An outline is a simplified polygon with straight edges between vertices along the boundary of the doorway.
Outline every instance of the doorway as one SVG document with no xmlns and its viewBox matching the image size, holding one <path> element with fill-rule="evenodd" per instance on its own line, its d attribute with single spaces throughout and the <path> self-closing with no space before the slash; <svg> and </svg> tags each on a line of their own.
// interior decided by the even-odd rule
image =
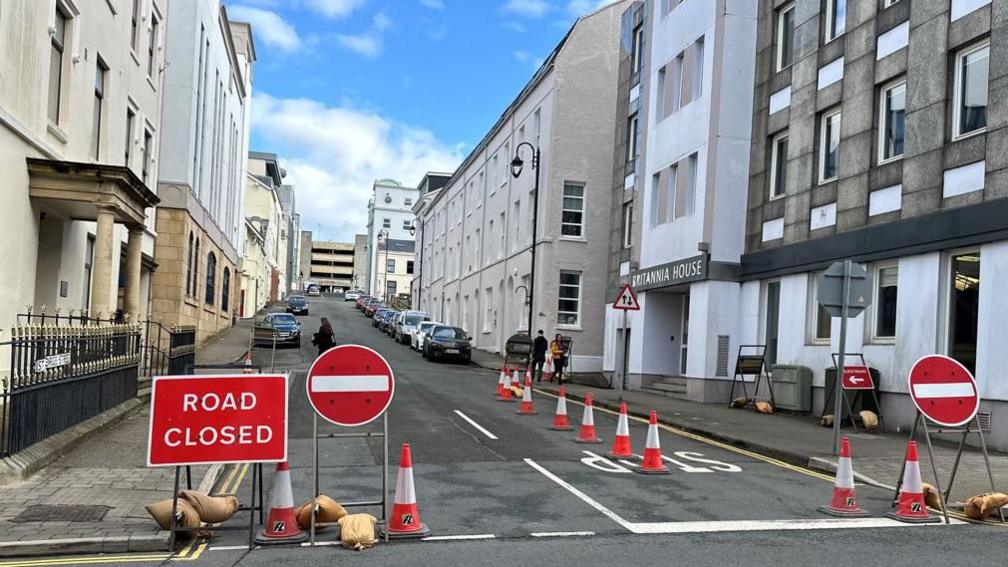
<svg viewBox="0 0 1008 567">
<path fill-rule="evenodd" d="M 971 373 L 975 373 L 976 361 L 980 276 L 980 252 L 952 255 L 950 266 L 951 279 L 949 305 L 948 330 L 949 342 L 948 347 L 950 356 L 964 365 Z"/>
<path fill-rule="evenodd" d="M 690 294 L 682 294 L 682 306 L 680 354 L 680 364 L 679 375 L 686 376 L 688 355 L 689 325 L 690 307 Z"/>
<path fill-rule="evenodd" d="M 766 361 L 768 368 L 773 366 L 777 360 L 779 325 L 780 293 L 780 281 L 767 282 L 766 293 L 765 338 L 766 354 Z"/>
</svg>

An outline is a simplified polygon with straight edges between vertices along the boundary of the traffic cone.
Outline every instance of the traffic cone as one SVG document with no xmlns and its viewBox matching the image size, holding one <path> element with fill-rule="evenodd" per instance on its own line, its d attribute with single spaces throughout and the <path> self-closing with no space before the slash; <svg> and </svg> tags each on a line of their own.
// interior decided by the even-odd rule
<svg viewBox="0 0 1008 567">
<path fill-rule="evenodd" d="M 621 402 L 616 434 L 609 456 L 616 458 L 625 458 L 633 456 L 629 431 L 626 402 Z"/>
<path fill-rule="evenodd" d="M 254 374 L 254 369 L 252 368 L 253 362 L 251 349 L 247 352 L 244 363 L 245 368 L 243 370 L 243 374 Z"/>
<path fill-rule="evenodd" d="M 385 529 L 390 539 L 407 539 L 424 537 L 430 534 L 430 529 L 421 521 L 416 498 L 412 468 L 411 452 L 409 443 L 404 443 L 402 447 L 396 487 L 396 492 L 391 516 Z"/>
<path fill-rule="evenodd" d="M 270 500 L 270 509 L 265 528 L 261 530 L 255 538 L 256 544 L 267 545 L 305 542 L 309 535 L 298 527 L 294 507 L 289 464 L 285 461 L 277 464 L 275 475 L 272 482 Z"/>
<path fill-rule="evenodd" d="M 511 380 L 509 375 L 505 372 L 503 372 L 503 382 L 501 392 L 496 401 L 505 402 L 511 402 Z"/>
<path fill-rule="evenodd" d="M 513 374 L 511 378 L 511 387 L 519 387 L 522 383 L 519 371 L 517 368 L 513 370 Z M 516 395 L 516 392 L 511 392 Z"/>
<path fill-rule="evenodd" d="M 854 517 L 868 516 L 869 514 L 858 506 L 855 492 L 853 470 L 849 440 L 845 435 L 841 440 L 841 447 L 832 499 L 829 505 L 817 507 L 819 511 L 833 516 Z"/>
<path fill-rule="evenodd" d="M 597 436 L 593 416 L 592 396 L 589 392 L 585 398 L 582 421 L 578 435 L 574 440 L 579 443 L 602 443 L 602 440 Z"/>
<path fill-rule="evenodd" d="M 930 523 L 939 522 L 940 518 L 929 514 L 924 499 L 922 483 L 918 459 L 917 447 L 915 441 L 910 440 L 907 449 L 902 483 L 895 512 L 890 512 L 886 514 L 889 518 L 908 523 Z"/>
<path fill-rule="evenodd" d="M 549 382 L 553 382 L 553 365 L 552 356 L 551 352 L 547 352 L 545 361 L 543 367 L 543 374 L 542 379 Z"/>
<path fill-rule="evenodd" d="M 526 377 L 524 389 L 523 388 L 522 400 L 516 413 L 523 415 L 534 415 L 539 412 L 534 411 L 532 400 L 532 385 L 530 377 Z"/>
<path fill-rule="evenodd" d="M 506 368 L 502 367 L 499 375 L 499 379 L 497 384 L 496 393 L 497 397 L 503 397 L 503 392 L 506 374 Z"/>
<path fill-rule="evenodd" d="M 554 420 L 550 429 L 560 431 L 569 431 L 574 429 L 570 424 L 567 413 L 566 400 L 566 392 L 564 386 L 561 385 L 559 392 Z"/>
<path fill-rule="evenodd" d="M 656 412 L 652 410 L 650 415 L 649 426 L 647 435 L 643 461 L 641 465 L 637 470 L 641 473 L 648 474 L 667 474 L 671 471 L 664 465 L 661 453 L 657 423 L 657 416 Z"/>
</svg>

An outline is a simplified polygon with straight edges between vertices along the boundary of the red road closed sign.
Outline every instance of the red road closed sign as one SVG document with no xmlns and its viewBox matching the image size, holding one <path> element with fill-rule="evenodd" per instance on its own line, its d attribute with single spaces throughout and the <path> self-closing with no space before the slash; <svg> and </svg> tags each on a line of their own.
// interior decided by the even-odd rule
<svg viewBox="0 0 1008 567">
<path fill-rule="evenodd" d="M 287 456 L 287 375 L 251 375 L 241 375 L 157 377 L 153 378 L 148 447 L 148 466 L 167 466 L 200 464 L 285 461 Z"/>
<path fill-rule="evenodd" d="M 868 366 L 857 365 L 855 366 L 845 366 L 842 379 L 842 387 L 846 390 L 870 390 L 874 389 L 874 384 Z"/>
<path fill-rule="evenodd" d="M 941 355 L 930 355 L 919 358 L 910 371 L 908 381 L 911 398 L 920 412 L 933 422 L 948 427 L 955 427 L 965 424 L 974 418 L 979 408 L 979 393 L 973 376 L 961 363 L 949 357 Z"/>
<path fill-rule="evenodd" d="M 381 355 L 372 349 L 358 345 L 342 345 L 328 350 L 316 359 L 309 370 L 306 381 L 307 395 L 312 406 L 321 417 L 337 425 L 352 427 L 367 424 L 382 415 L 388 407 L 393 397 L 395 381 L 392 369 Z"/>
</svg>

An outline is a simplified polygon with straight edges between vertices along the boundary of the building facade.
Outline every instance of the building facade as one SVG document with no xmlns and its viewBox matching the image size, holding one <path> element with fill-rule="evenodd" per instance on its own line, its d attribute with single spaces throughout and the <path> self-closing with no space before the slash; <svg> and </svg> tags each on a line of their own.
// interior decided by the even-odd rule
<svg viewBox="0 0 1008 567">
<path fill-rule="evenodd" d="M 286 255 L 285 272 L 288 292 L 298 292 L 302 290 L 304 276 L 301 261 L 301 248 L 302 242 L 300 224 L 300 215 L 297 210 L 294 187 L 290 185 L 281 185 L 278 191 L 280 201 L 286 217 Z"/>
<path fill-rule="evenodd" d="M 302 231 L 302 245 L 306 252 L 303 257 L 310 269 L 305 274 L 305 282 L 317 284 L 323 293 L 331 293 L 339 289 L 349 289 L 352 285 L 356 268 L 354 244 L 329 241 L 313 240 L 311 231 Z"/>
<path fill-rule="evenodd" d="M 366 280 L 367 252 L 367 235 L 363 234 L 357 234 L 354 238 L 353 273 L 352 272 L 351 286 L 356 289 L 362 289 Z"/>
<path fill-rule="evenodd" d="M 392 250 L 406 248 L 406 242 L 412 242 L 414 238 L 413 224 L 414 220 L 412 208 L 418 197 L 418 189 L 404 186 L 395 180 L 383 179 L 375 182 L 373 186 L 372 197 L 368 205 L 368 222 L 366 271 L 365 290 L 373 295 L 383 297 L 389 290 L 384 288 L 382 282 L 398 282 L 396 278 L 385 278 L 385 266 L 378 263 L 380 255 L 384 261 L 384 252 L 379 254 L 379 239 L 393 241 Z M 392 294 L 398 294 L 403 288 L 398 287 Z M 405 289 L 408 294 L 409 285 Z"/>
<path fill-rule="evenodd" d="M 869 308 L 849 324 L 846 351 L 863 353 L 869 365 L 880 370 L 883 411 L 888 427 L 907 426 L 915 413 L 906 388 L 908 370 L 922 354 L 945 353 L 975 372 L 982 399 L 981 411 L 990 414 L 992 424 L 1008 419 L 1008 388 L 1000 373 L 1008 362 L 1008 330 L 999 324 L 1008 314 L 1000 289 L 1008 274 L 1008 161 L 1001 143 L 1008 133 L 1008 98 L 999 95 L 1007 77 L 1008 5 L 981 0 L 952 0 L 947 2 L 800 0 L 760 3 L 756 79 L 746 238 L 739 317 L 745 342 L 767 344 L 769 357 L 780 364 L 801 364 L 814 370 L 814 408 L 822 407 L 824 372 L 838 348 L 838 319 L 832 321 L 817 304 L 817 275 L 834 261 L 849 258 L 867 265 L 875 287 Z M 992 427 L 995 446 L 1008 448 L 1008 427 Z"/>
<path fill-rule="evenodd" d="M 230 21 L 223 6 L 216 0 L 201 0 L 190 3 L 168 2 L 164 53 L 171 62 L 164 71 L 164 104 L 168 117 L 162 135 L 158 189 L 163 201 L 157 212 L 157 239 L 153 255 L 160 268 L 155 274 L 152 316 L 165 324 L 196 326 L 199 345 L 231 325 L 239 304 L 235 301 L 244 238 L 243 191 L 251 93 L 251 73 L 255 55 L 249 24 Z"/>
<path fill-rule="evenodd" d="M 242 260 L 240 286 L 240 317 L 254 317 L 257 311 L 284 297 L 285 284 L 284 269 L 286 246 L 283 235 L 286 228 L 284 211 L 278 191 L 286 172 L 279 165 L 275 154 L 260 152 L 248 152 L 248 169 L 245 179 L 244 218 L 246 235 Z"/>
<path fill-rule="evenodd" d="M 415 304 L 438 320 L 463 327 L 474 336 L 476 347 L 499 353 L 510 335 L 528 330 L 528 308 L 525 292 L 531 285 L 532 211 L 537 209 L 536 260 L 532 311 L 534 328 L 573 336 L 572 368 L 576 371 L 601 371 L 603 348 L 603 307 L 607 290 L 605 278 L 596 275 L 607 259 L 612 168 L 612 148 L 621 16 L 630 0 L 610 4 L 580 18 L 444 187 L 426 196 L 419 214 L 417 240 L 422 241 L 420 283 Z M 524 161 L 523 171 L 514 178 L 510 165 L 517 150 Z M 533 204 L 535 165 L 541 178 L 538 202 Z M 527 144 L 539 148 L 541 157 L 536 165 Z"/>
<path fill-rule="evenodd" d="M 0 222 L 9 235 L 0 252 L 0 328 L 9 330 L 30 307 L 34 310 L 87 311 L 91 316 L 105 318 L 125 315 L 135 320 L 148 317 L 150 278 L 154 269 L 153 212 L 156 204 L 164 67 L 162 49 L 168 4 L 160 0 L 139 2 L 113 9 L 108 3 L 17 0 L 0 4 L 0 158 L 5 170 L 4 206 L 0 210 Z"/>
</svg>

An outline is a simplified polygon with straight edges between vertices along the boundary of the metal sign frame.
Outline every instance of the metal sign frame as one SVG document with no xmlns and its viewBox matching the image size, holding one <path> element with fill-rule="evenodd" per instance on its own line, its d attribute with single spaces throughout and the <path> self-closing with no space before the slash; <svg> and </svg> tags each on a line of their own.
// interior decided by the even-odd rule
<svg viewBox="0 0 1008 567">
<path fill-rule="evenodd" d="M 852 390 L 856 393 L 852 397 L 848 397 L 846 389 L 842 387 L 843 374 L 838 361 L 839 353 L 832 353 L 831 355 L 836 373 L 836 380 L 842 384 L 839 389 L 843 404 L 847 410 L 851 424 L 855 431 L 858 429 L 853 408 L 855 403 L 861 400 L 865 393 L 870 391 L 878 416 L 880 430 L 884 425 L 884 420 L 881 405 L 877 395 L 875 385 L 870 389 Z M 820 417 L 820 422 L 827 413 L 837 391 L 836 384 L 833 391 L 825 391 L 823 407 Z M 871 369 L 862 353 L 847 353 L 846 356 L 857 357 L 861 362 L 861 366 Z M 834 422 L 842 420 L 841 414 L 834 413 Z M 835 410 L 836 404 L 831 408 Z"/>
<path fill-rule="evenodd" d="M 734 374 L 730 391 L 728 405 L 731 406 L 736 388 L 736 384 L 741 384 L 742 393 L 749 399 L 746 406 L 754 405 L 760 390 L 760 385 L 765 379 L 770 395 L 771 404 L 776 407 L 772 381 L 766 362 L 766 353 L 767 345 L 739 345 Z M 755 387 L 753 397 L 749 397 L 745 379 L 746 376 L 756 376 L 754 381 Z M 757 354 L 743 354 L 743 349 L 751 349 Z M 749 367 L 754 364 L 753 368 Z"/>
</svg>

